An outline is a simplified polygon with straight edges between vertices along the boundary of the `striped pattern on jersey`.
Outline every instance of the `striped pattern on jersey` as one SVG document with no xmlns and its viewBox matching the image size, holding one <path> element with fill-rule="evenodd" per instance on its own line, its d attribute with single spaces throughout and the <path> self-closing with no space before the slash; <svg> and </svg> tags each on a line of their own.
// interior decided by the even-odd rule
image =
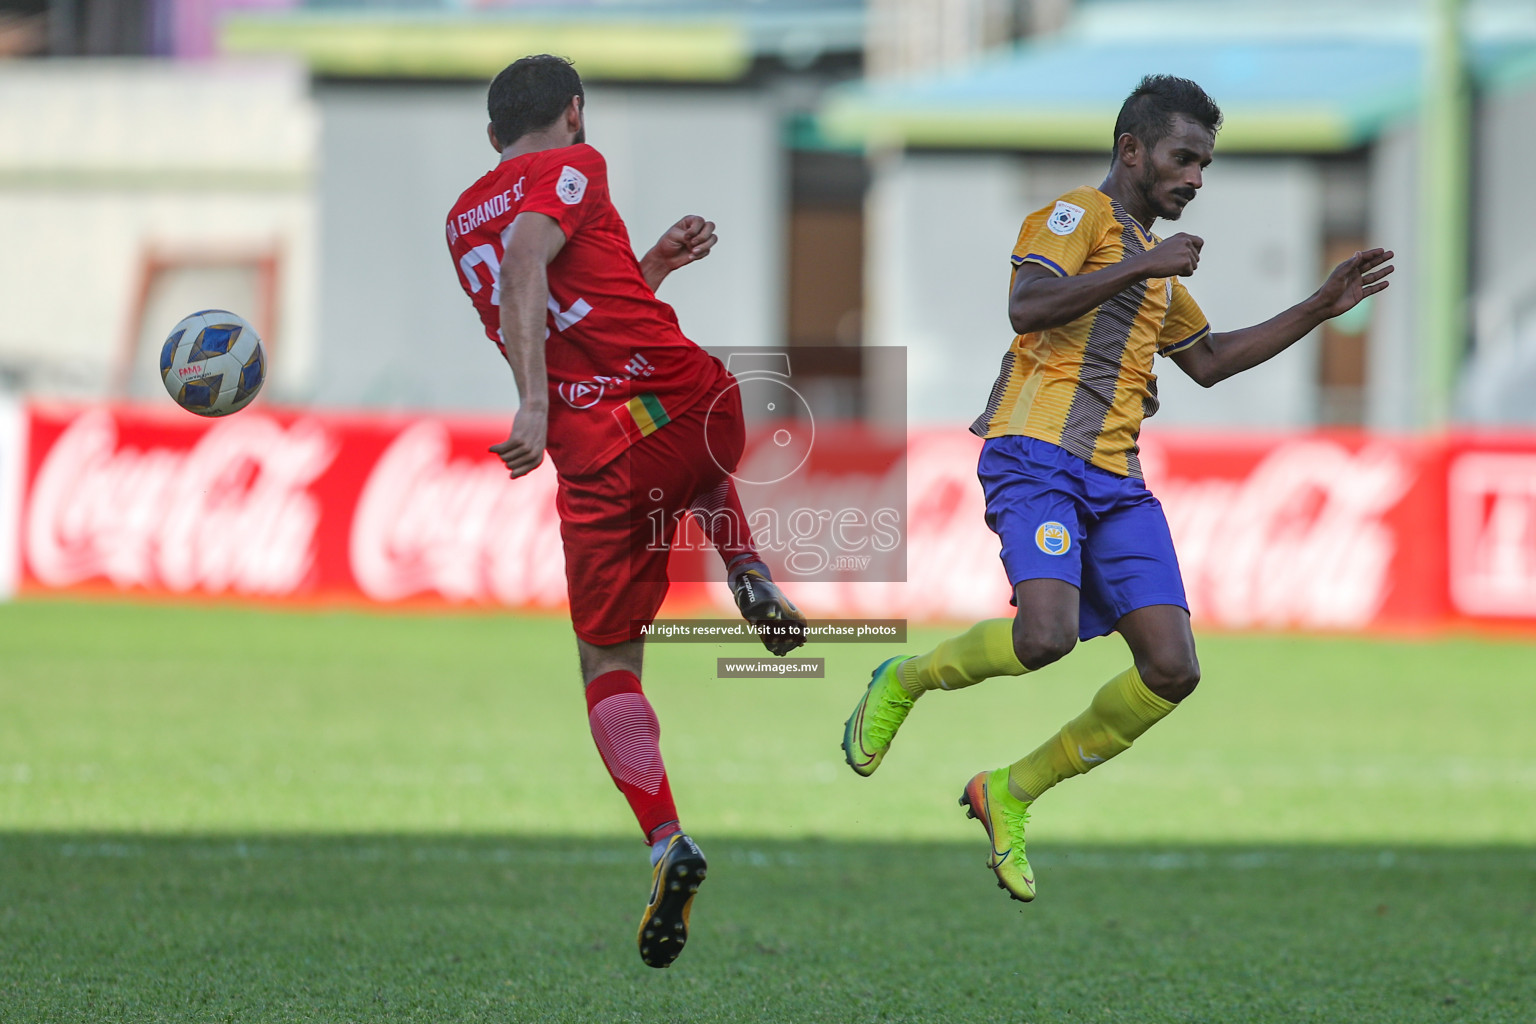
<svg viewBox="0 0 1536 1024">
<path fill-rule="evenodd" d="M 1068 325 L 1014 338 L 983 412 L 970 428 L 981 437 L 1024 435 L 1056 444 L 1093 464 L 1123 476 L 1141 477 L 1137 441 L 1142 420 L 1157 410 L 1153 354 L 1171 355 L 1201 341 L 1210 332 L 1202 312 L 1177 279 L 1147 279 L 1132 285 Z M 1145 232 L 1118 204 L 1096 189 L 1083 186 L 1026 218 L 1012 258 L 1015 268 L 1031 262 L 1063 277 L 1100 270 L 1146 251 L 1161 240 Z"/>
</svg>

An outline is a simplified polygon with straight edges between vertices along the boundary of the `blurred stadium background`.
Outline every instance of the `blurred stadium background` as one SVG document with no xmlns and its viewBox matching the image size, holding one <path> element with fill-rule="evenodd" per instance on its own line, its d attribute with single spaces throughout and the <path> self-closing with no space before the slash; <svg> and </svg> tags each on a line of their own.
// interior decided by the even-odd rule
<svg viewBox="0 0 1536 1024">
<path fill-rule="evenodd" d="M 1536 9 L 1521 0 L 1269 4 L 1236 0 L 877 0 L 551 3 L 312 0 L 4 0 L 0 52 L 0 385 L 10 397 L 0 421 L 0 529 L 25 541 L 0 562 L 0 592 L 104 584 L 122 590 L 558 606 L 558 580 L 494 568 L 483 525 L 510 516 L 540 536 L 553 528 L 546 480 L 511 498 L 473 454 L 490 425 L 464 417 L 504 419 L 516 398 L 442 254 L 444 205 L 489 165 L 482 129 L 484 81 L 512 54 L 552 49 L 573 56 L 591 86 L 591 133 L 611 162 L 614 196 L 636 239 L 651 239 L 685 210 L 715 218 L 724 241 L 711 260 L 665 286 L 689 333 L 704 345 L 781 347 L 795 356 L 795 384 L 820 419 L 909 423 L 907 587 L 813 587 L 805 598 L 815 609 L 961 620 L 996 607 L 1001 587 L 986 534 L 976 530 L 967 434 L 1006 341 L 1004 260 L 1021 217 L 1075 182 L 1100 180 L 1116 104 L 1152 67 L 1197 78 L 1228 112 L 1212 184 L 1179 227 L 1205 236 L 1211 256 L 1193 286 L 1218 329 L 1255 323 L 1306 294 L 1340 256 L 1370 244 L 1397 250 L 1395 287 L 1262 369 L 1205 392 L 1176 372 L 1162 375 L 1162 410 L 1147 428 L 1149 474 L 1171 508 L 1203 621 L 1230 626 L 1431 627 L 1467 619 L 1536 623 L 1536 402 L 1536 267 L 1525 244 L 1536 210 L 1527 174 L 1536 156 Z M 266 408 L 235 427 L 258 452 L 292 456 L 241 493 L 317 502 L 311 527 L 280 532 L 286 583 L 210 569 L 202 583 L 163 565 L 165 505 L 123 470 L 141 449 L 187 453 L 201 433 L 186 417 L 143 440 L 144 416 L 166 411 L 152 366 L 165 330 L 189 309 L 228 306 L 252 318 L 271 349 Z M 372 586 L 359 522 L 416 560 L 456 567 Z M 425 536 L 421 523 L 451 518 L 441 496 L 470 485 L 486 507 L 477 524 Z M 877 359 L 875 346 L 905 353 L 906 387 Z M 139 509 L 134 525 L 89 513 L 124 501 Z M 343 409 L 352 420 L 305 419 L 309 448 L 294 418 Z"/>
<path fill-rule="evenodd" d="M 1536 6 L 1525 0 L 311 0 L 0 0 L 0 599 L 0 949 L 17 1019 L 385 1019 L 826 1019 L 1511 1020 L 1532 1020 L 1536 852 L 1536 255 Z M 552 805 L 547 790 L 570 778 L 607 798 L 576 695 L 549 469 L 510 485 L 483 448 L 504 434 L 515 390 L 460 291 L 442 239 L 447 207 L 495 159 L 483 138 L 485 82 L 512 58 L 542 51 L 571 56 L 588 84 L 589 138 L 609 159 L 614 199 L 641 248 L 684 212 L 716 220 L 720 247 L 662 290 L 700 344 L 786 350 L 817 421 L 907 422 L 905 463 L 860 468 L 856 449 L 820 468 L 813 493 L 906 488 L 904 579 L 823 578 L 794 592 L 818 616 L 908 617 L 921 643 L 946 624 L 1008 611 L 974 479 L 975 417 L 1006 345 L 1007 254 L 1023 215 L 1106 170 L 1114 111 L 1145 72 L 1197 79 L 1227 112 L 1205 189 L 1179 226 L 1207 239 L 1193 291 L 1219 331 L 1259 321 L 1309 293 L 1335 261 L 1366 245 L 1396 250 L 1394 287 L 1262 368 L 1206 392 L 1170 371 L 1144 436 L 1149 481 L 1167 504 L 1207 650 L 1204 710 L 1062 800 L 1044 865 L 1067 891 L 1150 870 L 1159 885 L 1002 918 L 1042 960 L 1048 989 L 1016 1002 L 901 954 L 878 968 L 905 1000 L 827 966 L 857 953 L 865 887 L 909 891 L 927 916 L 985 931 L 1000 918 L 950 800 L 972 757 L 1009 758 L 1022 740 L 970 733 L 980 699 L 941 714 L 884 789 L 843 777 L 833 737 L 878 647 L 826 650 L 828 680 L 772 684 L 796 712 L 763 713 L 740 683 L 714 681 L 714 647 L 666 647 L 650 663 L 680 793 L 748 889 L 720 874 L 719 960 L 699 941 L 695 979 L 647 988 L 625 944 L 636 856 L 617 798 L 590 816 Z M 209 425 L 172 407 L 153 367 L 166 329 L 205 306 L 242 311 L 269 345 L 268 390 L 246 413 Z M 1077 913 L 1092 916 L 1098 939 L 1198 964 L 1193 981 L 1051 959 Z M 1068 661 L 1026 706 L 1054 723 L 1124 658 L 1112 637 Z M 603 872 L 592 911 L 522 905 L 525 883 L 570 856 Z M 470 983 L 422 937 L 463 934 L 527 954 L 538 970 L 476 960 Z M 711 727 L 721 716 L 764 719 L 748 750 L 721 749 Z M 373 907 L 359 951 L 324 944 L 353 925 L 334 890 Z M 720 587 L 686 585 L 675 610 L 729 605 Z M 959 959 L 979 952 L 940 923 L 935 941 Z M 775 962 L 811 979 L 793 992 L 778 986 Z M 923 857 L 943 868 L 930 888 L 913 879 Z M 905 351 L 905 380 L 871 352 Z M 761 924 L 786 905 L 808 924 Z M 229 921 L 251 955 L 219 946 Z"/>
</svg>

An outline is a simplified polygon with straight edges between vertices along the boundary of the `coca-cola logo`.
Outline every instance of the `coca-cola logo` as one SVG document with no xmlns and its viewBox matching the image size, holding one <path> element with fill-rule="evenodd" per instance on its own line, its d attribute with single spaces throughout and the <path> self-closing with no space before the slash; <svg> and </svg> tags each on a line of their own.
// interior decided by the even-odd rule
<svg viewBox="0 0 1536 1024">
<path fill-rule="evenodd" d="M 163 587 L 174 592 L 235 593 L 253 595 L 289 595 L 300 589 L 314 561 L 319 505 L 308 489 L 334 458 L 335 445 L 318 423 L 304 419 L 286 428 L 275 420 L 251 413 L 212 424 L 187 450 L 119 445 L 119 423 L 110 411 L 96 410 L 81 414 L 66 427 L 41 460 L 26 508 L 23 543 L 27 566 L 39 582 L 56 588 L 103 576 L 119 586 Z"/>
<path fill-rule="evenodd" d="M 1193 616 L 1228 627 L 1281 626 L 1352 628 L 1371 623 L 1387 597 L 1399 539 L 1384 517 L 1399 504 L 1413 482 L 1414 470 L 1404 452 L 1386 443 L 1353 452 L 1337 442 L 1319 438 L 1288 441 L 1273 448 L 1244 478 L 1162 476 L 1163 452 L 1150 445 L 1143 462 L 1167 513 Z"/>
<path fill-rule="evenodd" d="M 437 421 L 420 421 L 401 432 L 375 464 L 359 500 L 350 535 L 350 562 L 355 580 L 364 593 L 377 601 L 394 601 L 423 592 L 435 592 L 452 600 L 553 607 L 565 601 L 564 563 L 554 500 L 556 475 L 548 465 L 512 482 L 496 459 L 483 453 L 472 459 L 452 459 L 449 429 Z"/>
</svg>

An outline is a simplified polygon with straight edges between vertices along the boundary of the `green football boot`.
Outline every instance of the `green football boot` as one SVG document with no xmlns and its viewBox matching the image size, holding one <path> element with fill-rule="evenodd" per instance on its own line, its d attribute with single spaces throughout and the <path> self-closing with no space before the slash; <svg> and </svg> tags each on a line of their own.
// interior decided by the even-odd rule
<svg viewBox="0 0 1536 1024">
<path fill-rule="evenodd" d="M 867 688 L 846 723 L 842 745 L 847 763 L 859 775 L 867 777 L 873 774 L 883 759 L 896 733 L 914 704 L 914 700 L 897 680 L 897 667 L 912 656 L 898 656 L 881 663 L 873 672 Z"/>
<path fill-rule="evenodd" d="M 999 887 L 1007 891 L 1012 899 L 1027 902 L 1035 899 L 1035 880 L 1025 855 L 1024 831 L 1030 804 L 1016 799 L 1008 790 L 1008 768 L 1002 768 L 991 772 L 980 772 L 968 782 L 958 802 L 967 808 L 967 817 L 978 819 L 986 830 L 991 844 L 988 865 L 996 874 Z"/>
</svg>

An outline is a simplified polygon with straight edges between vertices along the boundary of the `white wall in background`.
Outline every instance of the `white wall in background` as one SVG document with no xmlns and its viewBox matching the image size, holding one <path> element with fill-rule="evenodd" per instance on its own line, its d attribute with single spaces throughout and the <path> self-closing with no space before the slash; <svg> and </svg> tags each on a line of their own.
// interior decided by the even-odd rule
<svg viewBox="0 0 1536 1024">
<path fill-rule="evenodd" d="M 913 423 L 968 423 L 981 411 L 1013 333 L 1006 317 L 1010 256 L 1023 217 L 1079 184 L 1099 185 L 1107 169 L 1107 159 L 963 154 L 902 154 L 876 160 L 868 211 L 868 340 L 909 347 L 909 416 Z M 1180 222 L 1159 221 L 1153 229 L 1162 236 L 1189 230 L 1205 239 L 1200 271 L 1186 283 L 1217 331 L 1249 326 L 1306 297 L 1318 285 L 1322 200 L 1315 170 L 1303 160 L 1233 158 L 1212 166 L 1201 194 Z M 1154 424 L 1284 427 L 1310 424 L 1316 407 L 1316 350 L 1310 337 L 1262 368 L 1208 390 L 1199 388 L 1169 361 L 1157 360 L 1162 408 Z"/>
<path fill-rule="evenodd" d="M 313 349 L 314 216 L 310 189 L 317 127 L 305 72 L 291 63 L 242 61 L 195 63 L 94 60 L 7 63 L 0 67 L 0 311 L 0 372 L 46 393 L 103 396 L 127 343 L 144 257 L 152 251 L 172 256 L 276 253 L 279 258 L 278 318 L 270 393 L 276 397 L 295 391 L 308 375 Z"/>
<path fill-rule="evenodd" d="M 323 122 L 320 186 L 320 356 L 311 397 L 326 404 L 484 411 L 511 409 L 517 403 L 513 380 L 462 292 L 443 237 L 446 212 L 461 193 L 498 160 L 486 139 L 485 85 L 329 84 L 316 91 Z M 608 160 L 611 194 L 640 254 L 683 214 L 697 213 L 717 222 L 720 242 L 709 258 L 670 277 L 659 296 L 676 308 L 684 332 L 702 345 L 766 345 L 782 339 L 784 180 L 777 113 L 766 96 L 749 92 L 593 88 L 587 94 L 588 139 Z"/>
</svg>

